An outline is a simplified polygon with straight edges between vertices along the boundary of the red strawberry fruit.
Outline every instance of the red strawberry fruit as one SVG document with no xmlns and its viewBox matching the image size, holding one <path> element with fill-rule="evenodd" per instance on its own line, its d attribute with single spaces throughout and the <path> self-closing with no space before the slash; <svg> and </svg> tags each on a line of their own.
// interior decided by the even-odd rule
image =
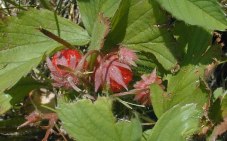
<svg viewBox="0 0 227 141">
<path fill-rule="evenodd" d="M 82 58 L 82 57 L 81 53 L 77 50 L 70 49 L 66 49 L 56 53 L 52 58 L 52 60 L 51 60 L 48 58 L 46 59 L 48 68 L 51 72 L 51 76 L 54 81 L 52 84 L 56 87 L 60 87 L 71 88 L 72 86 L 72 84 L 78 84 L 78 78 L 75 76 L 74 71 L 75 71 L 77 66 L 81 60 Z M 59 66 L 63 66 L 66 68 L 61 67 Z"/>
<path fill-rule="evenodd" d="M 124 83 L 126 84 L 124 85 L 127 85 L 132 81 L 133 73 L 129 70 L 125 68 L 121 67 L 118 67 L 120 71 L 123 78 Z M 110 88 L 112 92 L 118 92 L 122 91 L 123 87 L 124 88 L 123 86 L 112 79 L 110 77 Z"/>
<path fill-rule="evenodd" d="M 63 73 L 61 69 L 57 66 L 59 65 L 63 65 L 62 66 L 68 67 L 73 70 L 74 70 L 78 63 L 81 59 L 82 56 L 81 55 L 79 51 L 78 50 L 68 49 L 66 50 L 62 50 L 62 51 L 57 53 L 53 56 L 52 60 L 51 60 L 54 67 L 61 73 Z"/>
</svg>

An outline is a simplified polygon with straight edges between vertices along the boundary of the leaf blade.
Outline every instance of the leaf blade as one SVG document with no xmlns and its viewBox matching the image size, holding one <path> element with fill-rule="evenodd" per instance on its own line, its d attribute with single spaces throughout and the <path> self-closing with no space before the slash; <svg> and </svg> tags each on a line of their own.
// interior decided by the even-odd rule
<svg viewBox="0 0 227 141">
<path fill-rule="evenodd" d="M 174 16 L 179 19 L 184 21 L 189 24 L 193 25 L 197 25 L 205 28 L 214 30 L 215 29 L 223 30 L 226 29 L 227 22 L 223 11 L 222 11 L 220 6 L 216 0 L 180 0 L 182 1 L 176 0 L 167 0 L 169 1 L 163 0 L 156 0 L 159 4 Z"/>
<path fill-rule="evenodd" d="M 177 61 L 174 55 L 173 51 L 176 45 L 176 42 L 175 42 L 173 37 L 168 33 L 166 29 L 162 29 L 157 26 L 157 25 L 161 24 L 165 24 L 166 20 L 166 18 L 163 12 L 154 1 L 150 1 L 146 0 L 139 1 L 133 0 L 129 8 L 129 12 L 127 18 L 127 22 L 126 20 L 127 25 L 124 38 L 122 40 L 122 45 L 137 51 L 141 53 L 145 58 L 150 58 L 150 56 L 154 56 L 157 60 L 166 70 L 170 70 L 176 66 L 177 62 Z M 138 11 L 139 12 L 134 12 L 134 11 Z"/>
<path fill-rule="evenodd" d="M 4 114 L 5 112 L 9 110 L 12 106 L 10 103 L 10 101 L 12 98 L 10 95 L 2 93 L 0 93 L 0 115 Z"/>
<path fill-rule="evenodd" d="M 61 103 L 60 108 L 56 110 L 60 118 L 63 122 L 63 126 L 70 135 L 75 138 L 79 141 L 98 141 L 102 140 L 111 141 L 125 141 L 123 140 L 135 141 L 141 138 L 142 134 L 142 130 L 139 122 L 137 119 L 133 119 L 131 122 L 127 122 L 123 121 L 115 123 L 115 119 L 111 111 L 111 100 L 107 98 L 100 97 L 96 102 L 92 103 L 88 100 L 80 100 L 75 103 L 71 103 L 69 104 L 65 103 Z M 133 136 L 129 136 L 129 135 L 134 134 Z"/>
<path fill-rule="evenodd" d="M 172 108 L 162 115 L 152 130 L 149 136 L 148 141 L 166 141 L 166 139 L 167 139 L 171 141 L 184 141 L 188 137 L 194 133 L 199 130 L 199 124 L 200 116 L 202 116 L 202 111 L 201 111 L 196 108 L 196 104 L 188 104 L 183 106 L 181 105 L 177 105 Z"/>
</svg>

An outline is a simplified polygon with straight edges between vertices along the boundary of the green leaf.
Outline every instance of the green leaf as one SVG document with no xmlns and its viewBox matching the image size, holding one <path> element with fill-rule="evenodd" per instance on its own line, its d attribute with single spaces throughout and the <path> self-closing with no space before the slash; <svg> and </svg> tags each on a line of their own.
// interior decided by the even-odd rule
<svg viewBox="0 0 227 141">
<path fill-rule="evenodd" d="M 72 103 L 65 103 L 61 102 L 58 110 L 57 108 L 57 113 L 59 117 L 63 123 L 63 126 L 69 135 L 73 137 L 79 141 L 99 141 L 103 140 L 108 141 L 137 141 L 141 139 L 142 134 L 142 130 L 138 119 L 133 119 L 130 121 L 120 121 L 115 123 L 116 120 L 113 115 L 111 111 L 111 106 L 112 102 L 109 98 L 100 97 L 97 101 L 93 103 L 89 100 L 80 100 L 76 102 Z"/>
<path fill-rule="evenodd" d="M 151 135 L 152 129 L 150 129 L 145 131 L 144 131 L 142 136 L 142 140 L 140 141 L 147 141 L 147 138 L 149 138 L 150 133 Z"/>
<path fill-rule="evenodd" d="M 134 69 L 135 71 L 133 72 L 138 72 L 139 73 L 139 77 L 143 74 L 147 74 L 151 73 L 154 68 L 157 67 L 158 62 L 153 60 L 152 61 L 151 57 L 149 61 L 148 58 L 146 56 L 145 57 L 143 53 L 138 53 L 137 51 L 137 55 L 139 58 L 139 60 L 135 62 L 139 65 L 136 67 L 134 67 Z M 160 72 L 160 69 L 159 70 Z"/>
<path fill-rule="evenodd" d="M 198 68 L 189 65 L 188 67 L 181 68 L 180 72 L 178 72 L 178 74 L 174 76 L 173 75 L 168 77 L 167 80 L 168 80 L 167 93 L 169 99 L 172 99 L 165 103 L 166 104 L 166 108 L 168 109 L 180 103 L 186 104 L 191 103 L 195 103 L 201 108 L 207 102 L 208 96 L 208 92 L 207 92 L 204 84 L 202 83 L 204 82 L 200 82 L 200 76 L 204 75 L 203 74 Z"/>
<path fill-rule="evenodd" d="M 33 9 L 26 12 L 22 13 L 17 17 L 10 18 L 0 26 L 0 37 L 1 35 L 0 42 L 0 78 L 2 82 L 0 85 L 0 93 L 6 89 L 11 87 L 23 76 L 27 74 L 30 70 L 38 65 L 41 61 L 44 58 L 55 49 L 62 46 L 62 45 L 46 36 L 39 31 L 38 28 L 41 27 L 57 35 L 58 30 L 54 16 L 54 13 L 46 10 L 35 10 Z M 86 45 L 89 41 L 89 37 L 86 31 L 77 25 L 65 19 L 58 17 L 59 26 L 60 32 L 61 37 L 68 42 L 74 45 Z"/>
<path fill-rule="evenodd" d="M 191 103 L 195 103 L 199 105 L 197 106 L 201 108 L 207 102 L 208 98 L 208 92 L 205 87 L 204 82 L 200 80 L 204 75 L 204 69 L 208 64 L 212 62 L 212 57 L 218 56 L 216 52 L 219 53 L 215 47 L 209 47 L 209 40 L 211 39 L 211 35 L 205 30 L 199 27 L 192 26 L 188 26 L 181 24 L 176 24 L 177 28 L 176 30 L 178 34 L 179 38 L 178 37 L 179 46 L 182 51 L 182 59 L 180 63 L 182 68 L 176 75 L 168 75 L 166 79 L 168 82 L 167 88 L 167 92 L 163 92 L 155 86 L 151 87 L 151 98 L 155 113 L 159 117 L 167 110 L 176 105 L 180 103 L 186 104 Z"/>
<path fill-rule="evenodd" d="M 103 14 L 99 14 L 99 17 L 97 21 L 96 19 L 92 33 L 90 46 L 89 47 L 90 50 L 99 50 L 103 47 L 104 43 L 104 40 L 108 33 L 109 33 L 110 27 L 110 22 L 108 18 L 104 17 L 103 18 Z"/>
<path fill-rule="evenodd" d="M 211 40 L 211 36 L 209 32 L 199 27 L 193 26 L 188 26 L 181 23 L 177 23 L 175 31 L 177 36 L 180 37 L 176 40 L 179 42 L 179 46 L 182 51 L 182 60 L 180 60 L 181 67 L 182 67 L 180 71 L 175 75 L 168 75 L 166 79 L 168 80 L 167 92 L 162 92 L 159 88 L 155 86 L 151 87 L 151 98 L 154 108 L 155 114 L 159 117 L 167 110 L 176 105 L 180 103 L 186 104 L 191 103 L 197 103 L 200 108 L 207 102 L 208 97 L 208 93 L 205 89 L 204 83 L 199 79 L 204 77 L 204 69 L 208 64 L 212 62 L 213 58 L 219 55 L 218 48 L 214 47 L 210 47 L 208 41 Z"/>
<path fill-rule="evenodd" d="M 222 117 L 226 117 L 227 115 L 227 95 L 225 95 L 227 94 L 223 95 L 221 103 L 221 105 Z"/>
<path fill-rule="evenodd" d="M 119 4 L 120 4 L 121 0 L 78 0 L 78 2 L 80 10 L 82 20 L 85 27 L 89 34 L 91 35 L 93 31 L 94 25 L 97 19 L 98 19 L 98 15 L 101 13 L 103 13 L 105 18 L 106 17 L 111 18 L 115 13 L 118 8 Z"/>
<path fill-rule="evenodd" d="M 216 99 L 214 102 L 210 103 L 208 114 L 210 120 L 214 123 L 219 123 L 221 122 L 223 118 L 222 117 L 222 110 L 224 110 L 224 106 L 223 108 L 221 104 L 221 99 L 219 98 L 220 99 Z"/>
<path fill-rule="evenodd" d="M 202 106 L 207 102 L 208 98 L 208 94 L 205 88 L 205 85 L 201 82 L 200 81 L 201 71 L 199 71 L 197 67 L 192 66 L 188 66 L 188 67 L 181 68 L 181 70 L 176 74 L 178 75 L 168 75 L 167 77 L 168 83 L 167 88 L 167 92 L 162 92 L 161 89 L 156 86 L 151 86 L 151 98 L 155 113 L 158 117 L 159 117 L 169 109 L 178 104 L 184 104 L 195 103 L 199 106 L 198 107 L 202 109 Z"/>
<path fill-rule="evenodd" d="M 120 4 L 118 9 L 115 14 L 111 20 L 111 29 L 110 33 L 107 37 L 107 39 L 105 43 L 107 49 L 109 49 L 109 47 L 114 46 L 122 41 L 125 35 L 126 30 L 127 26 L 127 21 L 129 12 L 130 2 L 132 1 L 128 0 L 122 0 Z"/>
<path fill-rule="evenodd" d="M 3 65 L 7 65 L 4 68 L 0 69 L 0 78 L 2 81 L 0 85 L 0 92 L 2 92 L 7 89 L 11 87 L 25 75 L 30 72 L 30 70 L 38 65 L 42 59 L 42 57 L 40 53 L 41 58 L 40 56 L 39 58 L 31 58 L 30 60 L 24 61 L 16 60 L 21 62 L 3 62 L 3 60 L 1 60 L 1 56 L 3 56 L 7 54 L 11 56 L 6 57 L 5 59 L 9 58 L 9 60 L 12 60 L 14 56 L 12 55 L 14 55 L 12 51 L 14 51 L 14 49 L 10 49 L 12 50 L 2 51 L 0 53 L 0 63 L 6 63 Z M 15 59 L 17 59 L 16 57 Z"/>
<path fill-rule="evenodd" d="M 226 29 L 227 21 L 226 23 L 226 18 L 223 11 L 221 9 L 220 4 L 218 4 L 217 0 L 156 0 L 161 6 L 169 12 L 175 17 L 180 20 L 182 20 L 189 24 L 193 25 L 197 25 L 205 28 L 214 30 L 215 29 L 223 30 Z"/>
<path fill-rule="evenodd" d="M 202 115 L 202 111 L 201 111 L 196 108 L 196 104 L 188 104 L 183 106 L 181 105 L 177 105 L 172 108 L 162 115 L 152 130 L 150 135 L 147 141 L 166 141 L 167 138 L 170 141 L 184 141 L 194 133 L 200 129 L 199 124 L 200 118 Z"/>
<path fill-rule="evenodd" d="M 185 23 L 179 22 L 181 23 L 176 23 L 176 26 L 175 30 L 178 37 L 179 35 L 179 37 L 177 41 L 179 42 L 179 49 L 181 50 L 185 50 L 184 54 L 182 56 L 181 54 L 182 58 L 180 61 L 181 66 L 185 66 L 189 64 L 197 65 L 203 69 L 204 69 L 205 66 L 209 64 L 213 61 L 213 58 L 215 58 L 219 59 L 221 55 L 221 48 L 219 48 L 215 46 L 210 46 L 212 37 L 210 33 L 211 32 L 200 27 L 194 26 L 190 26 L 183 24 Z"/>
<path fill-rule="evenodd" d="M 10 100 L 13 98 L 9 95 L 8 94 L 0 93 L 0 115 L 3 114 L 11 108 Z"/>
<path fill-rule="evenodd" d="M 46 50 L 50 49 L 54 47 L 60 46 L 59 44 L 43 34 L 37 29 L 41 27 L 51 32 L 56 35 L 57 35 L 58 31 L 57 24 L 53 12 L 46 10 L 38 10 L 32 9 L 30 10 L 22 13 L 17 16 L 19 17 L 11 17 L 7 20 L 3 22 L 0 28 L 1 37 L 0 40 L 0 49 L 6 49 L 16 47 L 28 47 L 28 46 L 33 49 L 37 48 L 40 50 L 39 48 L 43 48 L 45 45 L 46 49 Z M 57 17 L 59 23 L 60 37 L 72 44 L 75 45 L 84 45 L 88 43 L 90 39 L 89 40 L 89 36 L 86 31 L 77 25 L 61 17 Z M 37 54 L 35 49 L 33 54 Z"/>
<path fill-rule="evenodd" d="M 221 88 L 217 88 L 213 93 L 213 99 L 212 100 L 214 101 L 221 97 L 223 94 L 223 88 L 219 87 Z"/>
<path fill-rule="evenodd" d="M 125 121 L 120 121 L 116 123 L 115 127 L 117 130 L 118 135 L 114 137 L 112 137 L 116 139 L 116 141 L 137 141 L 141 139 L 142 134 L 142 130 L 141 125 L 138 119 L 133 119 L 129 122 Z M 109 140 L 111 140 L 110 138 Z M 118 136 L 120 137 L 117 137 Z M 118 138 L 120 139 L 117 139 Z"/>
<path fill-rule="evenodd" d="M 167 101 L 167 97 L 164 97 L 164 93 L 165 93 L 161 87 L 157 84 L 152 84 L 150 87 L 150 92 L 151 92 L 150 96 L 152 104 L 155 114 L 158 118 L 165 112 L 165 102 L 169 102 Z"/>
<path fill-rule="evenodd" d="M 132 0 L 129 7 L 127 7 L 127 3 L 125 1 L 125 6 L 120 6 L 122 7 L 121 11 L 128 14 L 122 14 L 118 12 L 117 14 L 122 16 L 121 19 L 115 18 L 117 20 L 113 22 L 114 26 L 110 34 L 109 41 L 114 42 L 111 44 L 117 44 L 115 40 L 120 42 L 121 40 L 123 46 L 130 48 L 139 52 L 143 55 L 143 59 L 150 60 L 151 57 L 156 58 L 161 65 L 166 69 L 169 70 L 174 67 L 178 63 L 174 55 L 173 51 L 176 45 L 174 39 L 168 31 L 164 28 L 160 28 L 156 25 L 161 25 L 166 23 L 166 17 L 164 13 L 154 1 L 144 0 Z M 124 26 L 118 29 L 121 25 Z M 125 26 L 126 29 L 121 29 Z M 127 25 L 124 24 L 127 23 Z"/>
</svg>

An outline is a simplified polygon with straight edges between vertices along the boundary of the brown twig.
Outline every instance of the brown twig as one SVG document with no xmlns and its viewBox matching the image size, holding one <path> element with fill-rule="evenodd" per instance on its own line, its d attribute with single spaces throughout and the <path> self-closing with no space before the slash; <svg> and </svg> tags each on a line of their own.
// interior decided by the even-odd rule
<svg viewBox="0 0 227 141">
<path fill-rule="evenodd" d="M 75 49 L 73 46 L 73 45 L 70 44 L 70 43 L 63 39 L 57 36 L 51 32 L 46 29 L 45 29 L 41 27 L 40 27 L 38 28 L 37 28 L 40 32 L 52 39 L 63 45 L 68 48 Z"/>
</svg>

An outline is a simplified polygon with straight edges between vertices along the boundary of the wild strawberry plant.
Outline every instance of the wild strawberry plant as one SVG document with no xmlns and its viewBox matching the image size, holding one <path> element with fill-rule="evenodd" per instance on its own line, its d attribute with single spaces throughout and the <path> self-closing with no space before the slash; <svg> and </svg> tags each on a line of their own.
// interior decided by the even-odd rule
<svg viewBox="0 0 227 141">
<path fill-rule="evenodd" d="M 77 24 L 58 15 L 55 9 L 42 0 L 40 9 L 22 7 L 13 1 L 7 1 L 20 9 L 17 16 L 5 17 L 1 18 L 0 35 L 0 114 L 7 115 L 10 110 L 19 108 L 24 110 L 25 121 L 17 120 L 18 131 L 27 126 L 35 125 L 44 127 L 41 121 L 47 120 L 46 132 L 42 140 L 49 140 L 53 130 L 57 131 L 64 140 L 71 139 L 81 141 L 113 141 L 151 141 L 158 140 L 163 141 L 170 140 L 174 141 L 204 139 L 215 140 L 226 131 L 226 98 L 221 89 L 214 91 L 210 89 L 207 80 L 212 64 L 225 60 L 221 55 L 221 49 L 217 46 L 211 46 L 212 30 L 225 30 L 227 23 L 221 5 L 215 0 L 179 0 L 168 1 L 160 0 L 77 0 L 82 21 Z M 2 120 L 2 125 L 9 123 Z M 59 128 L 64 129 L 64 133 Z"/>
</svg>

